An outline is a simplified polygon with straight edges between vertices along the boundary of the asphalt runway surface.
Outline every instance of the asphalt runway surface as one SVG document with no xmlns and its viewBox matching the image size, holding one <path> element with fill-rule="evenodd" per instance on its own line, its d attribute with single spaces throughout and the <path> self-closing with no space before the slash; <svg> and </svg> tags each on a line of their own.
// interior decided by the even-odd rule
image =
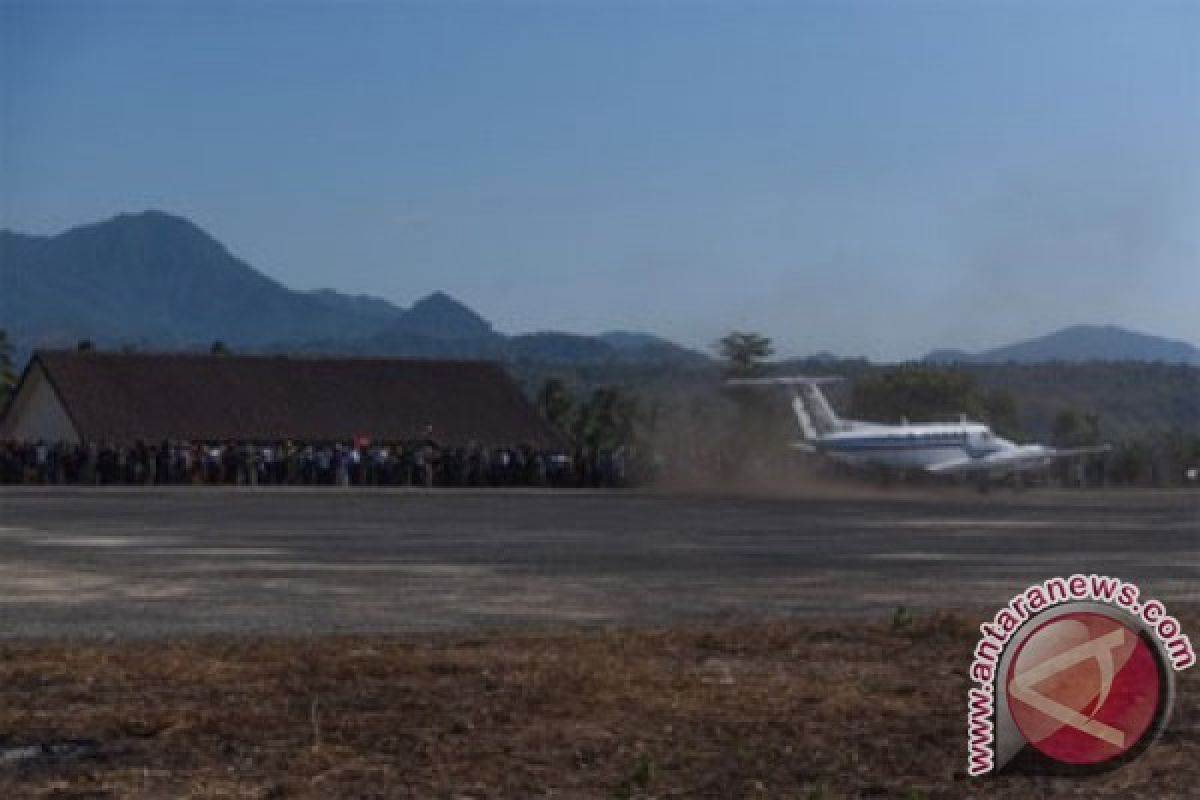
<svg viewBox="0 0 1200 800">
<path fill-rule="evenodd" d="M 781 616 L 883 615 L 902 605 L 915 611 L 951 607 L 991 612 L 1025 586 L 1055 575 L 1093 572 L 1125 578 L 1171 606 L 1200 603 L 1200 493 L 1189 491 L 996 492 L 990 495 L 839 491 L 782 497 L 676 495 L 633 492 L 278 489 L 75 489 L 54 487 L 0 489 L 0 637 L 182 637 L 194 634 L 465 631 L 571 626 L 650 625 L 726 622 Z"/>
</svg>

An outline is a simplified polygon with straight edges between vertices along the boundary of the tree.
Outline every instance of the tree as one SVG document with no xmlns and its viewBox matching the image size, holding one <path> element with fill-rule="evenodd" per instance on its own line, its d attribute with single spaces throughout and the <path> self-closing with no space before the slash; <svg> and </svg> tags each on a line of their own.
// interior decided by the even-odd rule
<svg viewBox="0 0 1200 800">
<path fill-rule="evenodd" d="M 0 329 L 0 410 L 6 409 L 8 401 L 17 381 L 17 377 L 12 358 L 12 345 L 8 338 L 7 330 Z"/>
<path fill-rule="evenodd" d="M 1118 448 L 1110 462 L 1110 475 L 1115 483 L 1130 485 L 1146 482 L 1150 476 L 1153 457 L 1150 447 L 1144 442 L 1137 441 L 1125 444 Z"/>
<path fill-rule="evenodd" d="M 575 441 L 592 449 L 612 448 L 632 442 L 638 415 L 638 404 L 636 398 L 623 392 L 615 387 L 596 388 L 590 397 L 578 407 L 572 428 Z"/>
<path fill-rule="evenodd" d="M 561 431 L 565 430 L 570 418 L 573 405 L 573 401 L 564 381 L 558 378 L 547 378 L 543 383 L 537 394 L 537 406 L 544 419 L 557 430 Z"/>
<path fill-rule="evenodd" d="M 744 377 L 754 375 L 761 371 L 764 362 L 775 352 L 769 338 L 756 333 L 733 331 L 716 342 L 716 348 L 725 365 L 726 374 L 733 377 Z"/>
<path fill-rule="evenodd" d="M 94 342 L 90 339 L 84 339 L 78 340 L 76 347 L 77 352 L 83 353 L 94 352 L 96 348 Z"/>
<path fill-rule="evenodd" d="M 1020 422 L 1015 399 L 1011 392 L 1005 389 L 995 389 L 985 395 L 982 400 L 984 419 L 998 435 L 1008 438 L 1019 438 L 1021 431 Z"/>
<path fill-rule="evenodd" d="M 855 381 L 851 399 L 851 416 L 867 420 L 894 421 L 905 418 L 915 421 L 927 421 L 960 413 L 975 417 L 983 416 L 983 403 L 971 374 L 958 369 L 909 365 L 862 376 Z"/>
<path fill-rule="evenodd" d="M 210 354 L 216 356 L 227 356 L 232 354 L 231 350 L 223 340 L 214 340 L 210 347 Z"/>
<path fill-rule="evenodd" d="M 1055 445 L 1063 447 L 1078 447 L 1095 445 L 1100 442 L 1100 428 L 1099 415 L 1092 413 L 1081 413 L 1074 409 L 1064 409 L 1057 414 L 1054 420 L 1052 430 L 1052 440 Z"/>
<path fill-rule="evenodd" d="M 1189 470 L 1200 468 L 1200 434 L 1190 434 L 1177 427 L 1167 432 L 1165 436 L 1165 448 L 1169 461 L 1169 467 L 1173 481 L 1186 481 Z"/>
</svg>

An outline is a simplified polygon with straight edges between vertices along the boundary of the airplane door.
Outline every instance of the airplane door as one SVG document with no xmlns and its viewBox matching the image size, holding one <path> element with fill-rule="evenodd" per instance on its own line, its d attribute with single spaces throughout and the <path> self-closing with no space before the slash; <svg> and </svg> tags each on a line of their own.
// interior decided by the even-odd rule
<svg viewBox="0 0 1200 800">
<path fill-rule="evenodd" d="M 966 448 L 969 457 L 976 458 L 987 455 L 998 448 L 993 435 L 988 431 L 972 431 L 967 433 Z"/>
</svg>

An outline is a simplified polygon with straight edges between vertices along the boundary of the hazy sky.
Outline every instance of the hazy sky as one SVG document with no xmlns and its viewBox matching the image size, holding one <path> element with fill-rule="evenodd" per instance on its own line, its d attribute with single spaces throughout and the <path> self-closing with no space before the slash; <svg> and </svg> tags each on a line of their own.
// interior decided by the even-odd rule
<svg viewBox="0 0 1200 800">
<path fill-rule="evenodd" d="M 404 305 L 436 288 L 455 294 L 506 331 L 642 329 L 702 347 L 733 326 L 771 334 L 785 355 L 818 351 L 901 359 L 937 346 L 985 347 L 1080 322 L 1108 322 L 1200 342 L 1200 2 L 910 2 L 746 4 L 448 3 L 22 3 L 0 0 L 0 225 L 45 234 L 128 210 L 156 208 L 187 215 L 256 267 L 294 287 L 370 292 Z"/>
</svg>

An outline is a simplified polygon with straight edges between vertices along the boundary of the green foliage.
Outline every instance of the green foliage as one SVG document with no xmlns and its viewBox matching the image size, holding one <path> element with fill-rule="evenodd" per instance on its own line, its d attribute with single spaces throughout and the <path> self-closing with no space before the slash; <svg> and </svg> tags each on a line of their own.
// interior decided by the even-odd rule
<svg viewBox="0 0 1200 800">
<path fill-rule="evenodd" d="M 545 379 L 537 393 L 536 402 L 539 411 L 545 420 L 558 431 L 565 431 L 567 427 L 573 407 L 573 401 L 565 383 L 562 379 L 555 377 Z"/>
<path fill-rule="evenodd" d="M 1110 461 L 1109 473 L 1113 481 L 1119 484 L 1139 484 L 1151 482 L 1153 477 L 1153 453 L 1150 446 L 1144 442 L 1134 442 L 1121 445 L 1116 451 Z"/>
<path fill-rule="evenodd" d="M 1170 462 L 1178 466 L 1182 472 L 1190 468 L 1200 468 L 1200 433 L 1188 434 L 1179 429 L 1174 429 L 1166 435 L 1165 449 Z M 1181 477 L 1176 474 L 1175 478 Z"/>
<path fill-rule="evenodd" d="M 639 405 L 637 398 L 615 387 L 602 387 L 594 390 L 589 398 L 578 406 L 571 430 L 576 443 L 592 449 L 611 448 L 632 442 L 637 422 Z"/>
<path fill-rule="evenodd" d="M 764 363 L 774 352 L 770 339 L 757 333 L 732 331 L 717 342 L 716 347 L 728 376 L 743 377 L 756 374 L 761 371 Z"/>
<path fill-rule="evenodd" d="M 855 382 L 851 399 L 851 417 L 877 421 L 897 421 L 902 417 L 914 421 L 927 421 L 961 413 L 977 418 L 985 416 L 983 402 L 973 378 L 963 370 L 913 365 L 907 365 L 862 376 Z"/>
<path fill-rule="evenodd" d="M 1057 414 L 1054 420 L 1052 432 L 1052 440 L 1055 445 L 1065 447 L 1078 447 L 1100 444 L 1101 438 L 1099 416 L 1094 413 L 1082 413 L 1074 409 L 1065 409 Z"/>
<path fill-rule="evenodd" d="M 892 388 L 882 376 L 930 370 L 926 366 L 876 366 L 862 360 L 825 358 L 771 364 L 774 372 L 843 375 L 847 381 L 826 387 L 831 404 L 844 416 L 892 423 L 906 415 L 915 421 L 964 412 L 992 425 L 998 434 L 1020 441 L 1088 443 L 1088 438 L 1115 445 L 1113 453 L 1090 460 L 1090 481 L 1113 483 L 1180 483 L 1187 467 L 1200 467 L 1200 370 L 1190 366 L 1138 362 L 972 365 L 931 370 L 935 373 L 958 373 L 957 386 L 942 387 L 940 398 L 917 397 L 915 403 L 901 391 L 889 396 L 877 387 Z M 724 372 L 719 364 L 679 366 L 615 363 L 566 366 L 525 363 L 513 367 L 533 399 L 546 377 L 561 377 L 577 396 L 588 396 L 594 389 L 618 385 L 639 401 L 639 408 L 654 410 L 652 446 L 674 448 L 682 463 L 719 451 L 723 470 L 736 460 L 738 451 L 760 456 L 771 446 L 780 447 L 795 435 L 795 422 L 784 393 L 757 390 L 751 397 L 723 384 Z M 1055 419 L 1065 410 L 1076 417 L 1068 435 L 1065 426 L 1056 436 Z M 859 407 L 854 404 L 855 386 L 867 386 L 859 391 Z M 645 434 L 644 421 L 639 419 L 639 434 Z M 866 396 L 873 384 L 878 393 Z M 974 388 L 963 394 L 963 383 Z M 873 408 L 864 412 L 868 398 Z M 1126 445 L 1140 445 L 1126 452 Z"/>
<path fill-rule="evenodd" d="M 17 376 L 12 355 L 13 349 L 6 330 L 0 328 L 0 410 L 6 408 L 10 396 L 17 382 Z"/>
<path fill-rule="evenodd" d="M 832 796 L 827 784 L 823 782 L 821 782 L 812 787 L 807 796 L 807 800 L 828 800 Z"/>
<path fill-rule="evenodd" d="M 622 800 L 630 800 L 635 797 L 642 796 L 650 787 L 654 780 L 655 766 L 649 755 L 644 753 L 639 755 L 631 773 L 616 788 L 613 793 L 613 797 Z"/>
<path fill-rule="evenodd" d="M 634 771 L 631 777 L 633 782 L 638 788 L 647 789 L 650 785 L 653 779 L 654 773 L 654 763 L 648 755 L 642 754 L 639 758 Z"/>
<path fill-rule="evenodd" d="M 984 390 L 1002 388 L 1013 393 L 1020 411 L 1024 435 L 1037 440 L 1053 439 L 1055 418 L 1064 408 L 1097 415 L 1102 424 L 1103 441 L 1118 442 L 1149 439 L 1173 428 L 1200 434 L 1200 369 L 1191 366 L 1137 362 L 1095 362 L 1078 364 L 1058 363 L 1023 365 L 981 365 L 966 368 Z"/>
<path fill-rule="evenodd" d="M 1003 437 L 1013 439 L 1021 439 L 1021 425 L 1015 398 L 1010 390 L 998 388 L 988 392 L 982 397 L 983 418 L 991 427 L 994 432 Z"/>
</svg>

